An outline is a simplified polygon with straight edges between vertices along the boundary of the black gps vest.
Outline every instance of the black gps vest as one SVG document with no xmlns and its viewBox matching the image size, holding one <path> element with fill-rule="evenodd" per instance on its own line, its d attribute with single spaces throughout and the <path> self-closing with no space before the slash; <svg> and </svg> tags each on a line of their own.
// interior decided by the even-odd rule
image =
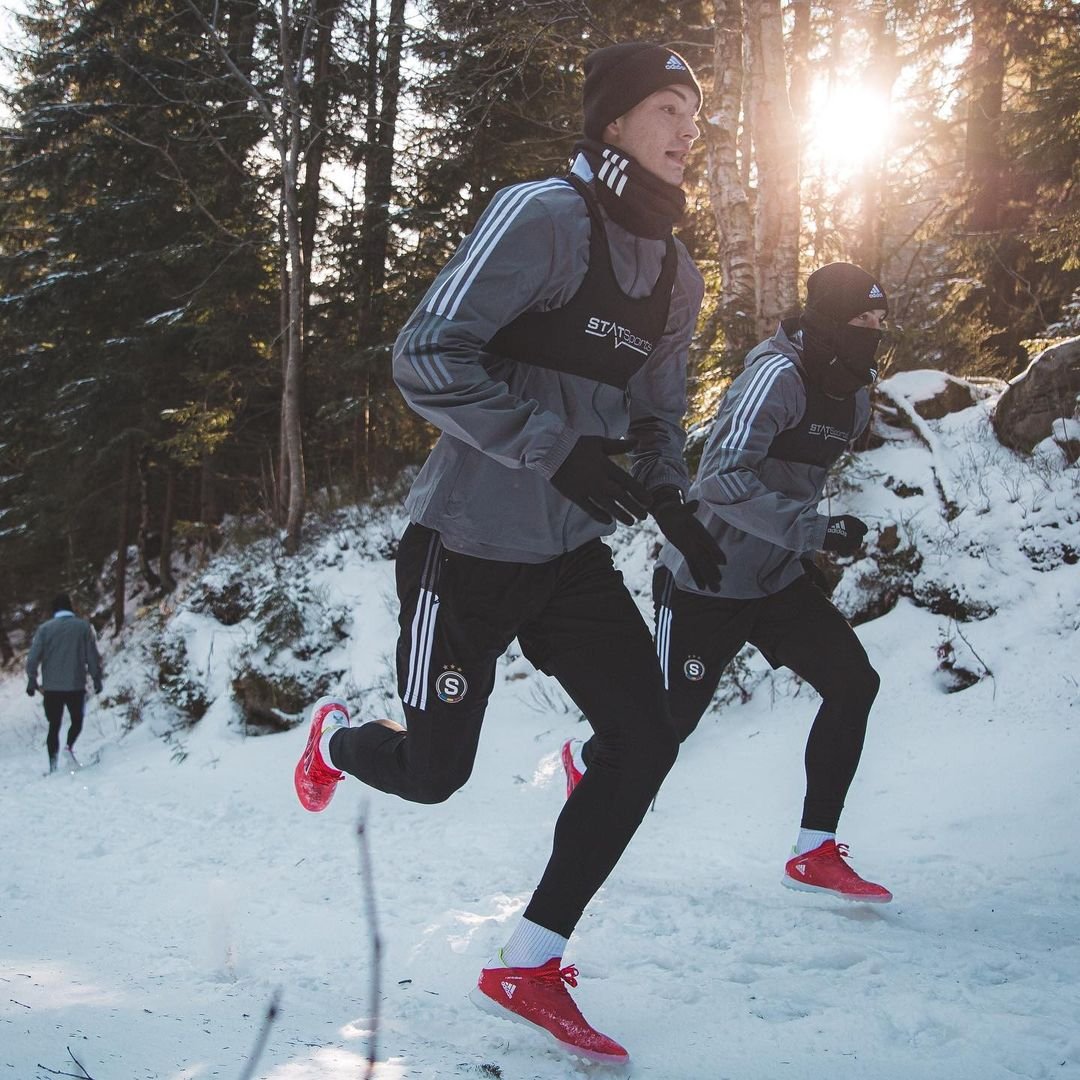
<svg viewBox="0 0 1080 1080">
<path fill-rule="evenodd" d="M 669 236 L 660 274 L 651 294 L 638 298 L 629 297 L 621 288 L 613 271 L 603 218 L 598 205 L 587 185 L 574 176 L 566 179 L 584 199 L 591 221 L 588 268 L 580 286 L 567 305 L 544 312 L 524 312 L 497 332 L 486 345 L 486 351 L 524 363 L 584 377 L 625 390 L 632 376 L 642 367 L 666 327 L 678 258 L 673 238 Z"/>
<path fill-rule="evenodd" d="M 852 439 L 856 412 L 855 396 L 838 399 L 830 397 L 809 381 L 800 368 L 799 373 L 805 389 L 806 406 L 798 424 L 778 434 L 770 445 L 767 456 L 776 459 L 819 466 L 827 469 L 833 465 L 845 451 Z"/>
</svg>

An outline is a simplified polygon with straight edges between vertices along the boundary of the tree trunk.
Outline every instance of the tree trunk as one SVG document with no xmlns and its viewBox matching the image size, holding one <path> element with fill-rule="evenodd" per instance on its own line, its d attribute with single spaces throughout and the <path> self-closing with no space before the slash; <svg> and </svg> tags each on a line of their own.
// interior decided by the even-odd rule
<svg viewBox="0 0 1080 1080">
<path fill-rule="evenodd" d="M 401 78 L 402 43 L 405 26 L 405 0 L 391 0 L 387 24 L 385 56 L 380 64 L 378 57 L 377 0 L 371 0 L 369 21 L 367 149 L 364 189 L 365 196 L 361 242 L 362 280 L 359 300 L 361 345 L 371 345 L 380 341 L 384 331 L 385 287 L 386 266 L 390 234 L 390 211 Z M 381 101 L 377 92 L 381 87 Z"/>
<path fill-rule="evenodd" d="M 288 273 L 288 312 L 286 362 L 282 399 L 289 486 L 284 547 L 287 554 L 294 554 L 299 550 L 306 498 L 306 485 L 302 441 L 303 326 L 304 284 L 298 180 L 302 135 L 302 108 L 297 77 L 302 59 L 293 56 L 291 42 L 293 25 L 287 0 L 282 0 L 280 39 L 287 139 L 281 143 L 282 192 L 286 230 Z"/>
<path fill-rule="evenodd" d="M 854 255 L 855 262 L 877 277 L 881 277 L 884 260 L 884 237 L 888 203 L 886 165 L 888 147 L 885 141 L 863 161 L 857 184 L 860 194 L 860 217 Z M 871 38 L 869 63 L 864 75 L 864 84 L 884 116 L 889 109 L 895 80 L 899 72 L 896 37 L 887 29 L 885 0 L 874 0 L 868 14 L 868 32 Z"/>
<path fill-rule="evenodd" d="M 829 200 L 826 196 L 826 178 L 819 174 L 813 181 L 807 193 L 811 219 L 808 243 L 811 267 L 815 268 L 835 258 L 837 253 L 832 250 L 831 235 L 828 212 Z M 843 37 L 846 7 L 846 0 L 836 0 L 829 8 L 829 14 L 824 69 L 827 95 L 831 95 L 835 87 L 838 59 L 843 56 Z"/>
<path fill-rule="evenodd" d="M 361 407 L 355 411 L 352 436 L 352 466 L 351 471 L 354 496 L 358 499 L 370 495 L 371 491 L 370 454 L 370 404 L 372 388 L 371 372 L 367 371 L 362 377 Z"/>
<path fill-rule="evenodd" d="M 740 168 L 739 120 L 743 114 L 743 12 L 741 0 L 717 0 L 715 5 L 714 50 L 714 83 L 712 96 L 705 110 L 708 120 L 702 125 L 706 141 L 708 192 L 718 235 L 721 273 L 721 291 L 718 305 L 719 319 L 728 352 L 743 353 L 756 342 L 753 314 L 757 306 L 753 261 L 753 224 L 748 192 Z"/>
<path fill-rule="evenodd" d="M 0 663 L 6 665 L 14 659 L 15 652 L 6 629 L 3 613 L 4 612 L 0 611 Z"/>
<path fill-rule="evenodd" d="M 365 128 L 367 152 L 364 175 L 364 204 L 361 223 L 360 248 L 360 269 L 357 300 L 359 345 L 377 359 L 371 361 L 366 373 L 362 420 L 356 434 L 362 441 L 356 448 L 362 455 L 362 465 L 354 473 L 362 472 L 364 490 L 369 489 L 373 470 L 370 455 L 375 418 L 372 404 L 392 382 L 390 367 L 381 348 L 386 345 L 385 306 L 386 269 L 390 245 L 390 209 L 393 192 L 393 173 L 396 159 L 395 148 L 401 81 L 401 64 L 406 7 L 405 0 L 391 0 L 387 17 L 384 48 L 380 59 L 379 6 L 377 0 L 371 0 L 368 21 L 367 84 L 365 97 L 367 113 Z"/>
<path fill-rule="evenodd" d="M 217 499 L 215 490 L 213 469 L 209 452 L 204 452 L 199 461 L 199 479 L 198 520 L 201 525 L 210 525 L 215 522 Z"/>
<path fill-rule="evenodd" d="M 758 184 L 755 223 L 755 261 L 757 272 L 757 306 L 755 314 L 758 336 L 765 337 L 773 332 L 779 319 L 797 303 L 799 216 L 799 138 L 789 101 L 782 15 L 779 0 L 748 0 L 747 24 L 750 29 L 752 68 L 757 72 L 754 98 L 751 103 Z"/>
<path fill-rule="evenodd" d="M 279 340 L 282 393 L 282 404 L 279 428 L 278 456 L 274 511 L 276 523 L 284 527 L 289 499 L 289 461 L 286 416 L 284 397 L 289 368 L 289 269 L 285 198 L 282 191 L 279 200 L 278 230 L 279 250 Z"/>
<path fill-rule="evenodd" d="M 968 229 L 977 232 L 994 232 L 1000 219 L 1002 168 L 1000 134 L 1005 68 L 1005 26 L 1008 15 L 1008 0 L 983 0 L 973 5 L 972 40 L 970 59 L 970 87 L 967 112 L 965 162 L 969 191 Z"/>
<path fill-rule="evenodd" d="M 304 292 L 304 327 L 308 325 L 311 286 L 310 275 L 319 215 L 321 174 L 326 150 L 326 137 L 331 88 L 329 79 L 334 24 L 342 9 L 341 0 L 317 0 L 313 17 L 314 41 L 312 52 L 313 68 L 310 86 L 311 113 L 307 126 L 308 134 L 304 156 L 304 179 L 301 197 L 301 235 L 302 263 L 305 269 Z"/>
<path fill-rule="evenodd" d="M 152 549 L 156 542 L 150 526 L 150 447 L 145 443 L 138 454 L 139 498 L 140 511 L 137 543 L 139 567 L 141 575 L 151 590 L 157 590 L 161 584 L 161 580 L 153 569 L 151 563 L 154 553 Z"/>
<path fill-rule="evenodd" d="M 125 615 L 127 552 L 129 544 L 129 524 L 131 513 L 131 491 L 135 452 L 133 442 L 130 437 L 125 440 L 123 459 L 116 553 L 116 567 L 113 612 L 114 633 L 118 634 L 124 625 Z"/>
<path fill-rule="evenodd" d="M 793 17 L 790 44 L 791 71 L 790 82 L 790 98 L 793 115 L 801 131 L 809 121 L 810 94 L 811 8 L 810 0 L 791 0 L 790 7 Z"/>
<path fill-rule="evenodd" d="M 177 584 L 171 569 L 171 560 L 175 523 L 175 510 L 177 471 L 176 463 L 169 457 L 166 467 L 166 485 L 161 530 L 161 544 L 159 556 L 159 575 L 163 592 L 168 593 L 175 591 Z"/>
</svg>

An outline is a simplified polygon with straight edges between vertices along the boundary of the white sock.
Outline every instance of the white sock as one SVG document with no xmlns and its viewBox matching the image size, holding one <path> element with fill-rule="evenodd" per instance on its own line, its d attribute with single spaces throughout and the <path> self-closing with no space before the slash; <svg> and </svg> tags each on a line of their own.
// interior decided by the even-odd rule
<svg viewBox="0 0 1080 1080">
<path fill-rule="evenodd" d="M 582 756 L 584 744 L 583 740 L 577 739 L 572 739 L 571 744 L 572 758 L 575 766 L 583 775 L 587 768 Z"/>
<path fill-rule="evenodd" d="M 835 833 L 810 830 L 801 827 L 795 847 L 795 855 L 801 855 L 813 850 L 829 840 L 835 840 Z"/>
<path fill-rule="evenodd" d="M 333 725 L 328 727 L 324 727 L 319 740 L 319 753 L 324 763 L 330 767 L 337 768 L 333 763 L 330 755 L 329 746 L 330 740 L 337 731 L 344 730 L 344 725 Z"/>
<path fill-rule="evenodd" d="M 561 959 L 566 946 L 568 939 L 535 923 L 523 918 L 500 953 L 498 961 L 490 966 L 521 967 L 539 967 L 554 957 Z"/>
</svg>

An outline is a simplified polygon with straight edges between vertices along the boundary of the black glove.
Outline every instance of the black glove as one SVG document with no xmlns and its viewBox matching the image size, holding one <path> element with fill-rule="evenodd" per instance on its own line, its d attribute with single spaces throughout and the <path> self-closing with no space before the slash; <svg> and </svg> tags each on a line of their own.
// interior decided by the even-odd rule
<svg viewBox="0 0 1080 1080">
<path fill-rule="evenodd" d="M 583 509 L 596 520 L 609 525 L 614 518 L 626 525 L 631 525 L 647 516 L 648 492 L 630 474 L 609 460 L 608 455 L 621 454 L 633 448 L 634 442 L 597 436 L 581 436 L 552 477 L 550 482 L 562 495 Z"/>
<path fill-rule="evenodd" d="M 717 541 L 694 515 L 698 502 L 683 503 L 681 492 L 676 487 L 664 486 L 654 493 L 651 512 L 664 535 L 683 555 L 695 583 L 699 588 L 715 590 L 719 588 L 721 581 L 720 567 L 726 563 L 726 558 Z"/>
<path fill-rule="evenodd" d="M 93 683 L 94 693 L 100 694 L 102 690 L 102 682 L 101 678 L 94 678 Z"/>
<path fill-rule="evenodd" d="M 834 552 L 841 555 L 853 555 L 858 551 L 869 527 L 861 520 L 851 515 L 830 516 L 823 544 L 823 550 Z"/>
<path fill-rule="evenodd" d="M 27 695 L 33 697 L 37 689 L 37 680 L 33 677 L 28 677 L 28 681 L 26 691 Z"/>
</svg>

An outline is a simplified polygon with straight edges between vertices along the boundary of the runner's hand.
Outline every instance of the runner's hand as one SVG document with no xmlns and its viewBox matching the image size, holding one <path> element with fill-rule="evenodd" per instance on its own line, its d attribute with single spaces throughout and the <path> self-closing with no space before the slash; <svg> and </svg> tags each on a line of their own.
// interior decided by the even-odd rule
<svg viewBox="0 0 1080 1080">
<path fill-rule="evenodd" d="M 851 515 L 830 516 L 822 549 L 842 555 L 854 555 L 859 549 L 868 530 L 868 526 L 863 521 Z"/>
<path fill-rule="evenodd" d="M 614 518 L 628 526 L 647 517 L 648 494 L 644 487 L 628 473 L 610 460 L 608 456 L 624 453 L 634 447 L 631 441 L 593 436 L 581 436 L 564 461 L 551 478 L 551 483 L 559 492 L 601 523 L 610 524 Z"/>
<path fill-rule="evenodd" d="M 666 485 L 654 492 L 651 512 L 664 535 L 682 554 L 698 588 L 716 591 L 721 583 L 721 567 L 727 560 L 717 541 L 694 514 L 699 504 L 695 501 L 684 503 L 679 489 Z"/>
</svg>

